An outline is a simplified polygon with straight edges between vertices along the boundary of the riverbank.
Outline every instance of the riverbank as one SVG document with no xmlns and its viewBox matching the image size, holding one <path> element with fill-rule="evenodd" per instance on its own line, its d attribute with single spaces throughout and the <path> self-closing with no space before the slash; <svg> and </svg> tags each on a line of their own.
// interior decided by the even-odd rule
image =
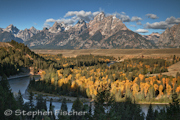
<svg viewBox="0 0 180 120">
<path fill-rule="evenodd" d="M 20 75 L 14 75 L 7 78 L 7 80 L 19 78 L 30 76 L 33 74 L 27 73 L 26 74 Z"/>
<path fill-rule="evenodd" d="M 165 103 L 155 102 L 138 102 L 135 104 L 146 105 L 150 105 L 148 104 L 157 105 L 169 105 L 169 103 Z"/>
<path fill-rule="evenodd" d="M 73 103 L 77 98 L 78 97 L 65 96 L 55 95 L 41 92 L 35 91 L 33 91 L 34 96 L 33 98 L 35 101 L 38 95 L 39 94 L 43 95 L 43 99 L 46 99 L 46 101 L 50 101 L 51 97 L 52 99 L 52 101 L 55 102 L 63 102 L 61 101 L 65 98 L 67 103 Z M 168 103 L 166 102 L 150 102 L 138 101 L 140 102 L 135 102 L 136 104 L 145 105 L 150 105 L 148 104 L 157 105 L 169 105 L 169 101 Z M 88 103 L 93 102 L 93 100 L 88 98 L 80 97 L 80 100 L 84 103 Z M 23 98 L 25 99 L 29 99 L 29 93 L 27 89 L 25 92 L 25 94 L 23 94 Z"/>
<path fill-rule="evenodd" d="M 35 101 L 38 95 L 39 94 L 40 94 L 44 97 L 42 98 L 47 100 L 45 101 L 50 101 L 52 99 L 53 102 L 63 102 L 61 101 L 65 98 L 67 103 L 73 103 L 77 98 L 77 97 L 63 96 L 50 94 L 36 91 L 32 91 L 34 95 L 33 98 Z M 87 103 L 91 101 L 90 99 L 82 97 L 78 98 L 84 103 Z M 29 93 L 27 89 L 23 95 L 22 95 L 24 99 L 29 99 Z"/>
</svg>

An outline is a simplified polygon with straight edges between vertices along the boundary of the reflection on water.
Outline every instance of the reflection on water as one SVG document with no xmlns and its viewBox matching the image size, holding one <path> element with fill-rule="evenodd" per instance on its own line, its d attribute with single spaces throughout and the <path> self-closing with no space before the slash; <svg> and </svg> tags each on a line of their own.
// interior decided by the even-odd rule
<svg viewBox="0 0 180 120">
<path fill-rule="evenodd" d="M 17 78 L 15 79 L 8 80 L 12 90 L 12 92 L 17 93 L 18 93 L 19 89 L 23 95 L 24 94 L 26 89 L 27 89 L 30 79 L 30 77 L 31 77 L 31 80 L 33 76 L 28 76 L 28 77 Z M 39 79 L 40 77 L 41 76 L 37 75 L 33 77 L 36 79 Z"/>
<path fill-rule="evenodd" d="M 30 77 L 32 78 L 32 76 L 31 76 L 27 77 L 26 77 L 14 79 L 8 80 L 12 90 L 12 92 L 18 93 L 19 89 L 23 95 L 24 94 L 26 89 L 27 89 L 30 79 Z M 149 106 L 148 104 L 144 104 L 140 105 L 142 110 L 145 114 L 145 116 L 146 116 Z M 62 103 L 58 102 L 53 102 L 52 104 L 56 107 L 53 109 L 57 110 L 61 110 L 60 109 Z M 159 105 L 153 105 L 152 106 L 154 110 L 157 109 L 158 109 L 158 106 L 160 107 L 159 108 L 161 108 L 165 107 L 165 105 L 161 105 L 163 104 Z M 68 110 L 70 113 L 73 103 L 67 103 Z M 35 80 L 40 78 L 40 76 L 34 76 Z M 48 109 L 50 103 L 48 100 L 47 103 L 47 107 Z M 28 102 L 28 100 L 24 99 L 24 102 Z M 36 101 L 34 101 L 35 106 L 36 105 Z"/>
<path fill-rule="evenodd" d="M 146 117 L 148 111 L 149 105 L 150 104 L 141 104 L 140 106 L 142 110 L 145 114 Z M 153 111 L 154 110 L 158 110 L 158 112 L 160 108 L 161 109 L 166 106 L 165 104 L 161 104 L 157 105 L 158 104 L 152 104 Z"/>
</svg>

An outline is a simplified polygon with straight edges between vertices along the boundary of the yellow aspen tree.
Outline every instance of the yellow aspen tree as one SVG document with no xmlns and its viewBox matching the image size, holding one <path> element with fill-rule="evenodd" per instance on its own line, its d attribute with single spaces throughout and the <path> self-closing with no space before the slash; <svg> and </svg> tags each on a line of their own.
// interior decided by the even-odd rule
<svg viewBox="0 0 180 120">
<path fill-rule="evenodd" d="M 176 78 L 173 78 L 171 84 L 172 82 L 173 87 L 173 89 L 175 85 L 177 80 Z"/>
<path fill-rule="evenodd" d="M 140 90 L 141 94 L 145 94 L 143 93 L 144 89 L 145 83 L 140 82 Z"/>
<path fill-rule="evenodd" d="M 164 78 L 162 78 L 163 84 L 164 87 L 166 83 L 166 79 Z"/>
<path fill-rule="evenodd" d="M 154 89 L 155 91 L 159 89 L 159 86 L 156 84 L 154 84 Z"/>
<path fill-rule="evenodd" d="M 168 97 L 171 93 L 172 89 L 170 85 L 168 84 L 167 83 L 166 90 Z"/>
<path fill-rule="evenodd" d="M 61 78 L 58 82 L 58 86 L 61 87 L 63 83 L 64 83 L 62 79 Z"/>
<path fill-rule="evenodd" d="M 125 89 L 124 84 L 122 82 L 119 86 L 119 88 L 121 89 L 122 95 Z"/>
<path fill-rule="evenodd" d="M 141 74 L 139 74 L 139 77 L 141 81 L 145 78 L 145 76 Z"/>
<path fill-rule="evenodd" d="M 168 78 L 166 78 L 166 87 L 169 83 L 170 79 Z"/>
<path fill-rule="evenodd" d="M 147 82 L 146 84 L 145 82 L 144 91 L 145 96 L 147 96 L 148 91 L 150 86 Z"/>
<path fill-rule="evenodd" d="M 159 94 L 162 95 L 163 95 L 163 91 L 162 93 L 163 89 L 163 86 L 161 84 L 159 87 Z"/>
<path fill-rule="evenodd" d="M 55 81 L 53 77 L 51 80 L 51 84 L 54 84 L 54 80 Z"/>
<path fill-rule="evenodd" d="M 45 71 L 42 71 L 41 76 L 42 80 L 44 80 L 44 75 L 45 77 L 46 73 Z"/>
<path fill-rule="evenodd" d="M 180 91 L 180 87 L 179 85 L 176 89 L 176 93 L 178 93 L 179 95 Z"/>
<path fill-rule="evenodd" d="M 136 93 L 137 94 L 139 90 L 139 85 L 136 83 L 134 83 L 132 87 L 133 91 L 133 95 L 134 97 Z"/>
</svg>

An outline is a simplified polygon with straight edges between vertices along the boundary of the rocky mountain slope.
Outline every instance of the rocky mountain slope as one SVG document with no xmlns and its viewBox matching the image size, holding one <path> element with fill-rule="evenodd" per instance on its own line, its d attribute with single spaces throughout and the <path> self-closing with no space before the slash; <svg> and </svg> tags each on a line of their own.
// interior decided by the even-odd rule
<svg viewBox="0 0 180 120">
<path fill-rule="evenodd" d="M 103 48 L 107 49 L 116 48 L 153 48 L 153 47 L 152 43 L 147 40 L 140 35 L 128 29 L 122 22 L 122 21 L 114 16 L 107 16 L 107 18 L 103 12 L 97 15 L 93 20 L 88 23 L 87 23 L 83 20 L 79 20 L 76 25 L 72 26 L 67 29 L 67 26 L 62 23 L 57 23 L 56 21 L 52 27 L 48 29 L 44 29 L 40 32 L 32 37 L 27 41 L 25 42 L 29 47 L 34 48 L 42 48 L 51 49 L 49 48 L 58 49 L 92 49 Z"/>
<path fill-rule="evenodd" d="M 12 40 L 14 40 L 18 42 L 23 42 L 27 40 L 33 36 L 34 35 L 40 32 L 40 30 L 38 30 L 33 27 L 29 28 L 31 29 L 20 30 L 16 27 L 11 24 L 4 29 L 0 28 L 0 41 L 3 42 L 8 42 Z"/>
<path fill-rule="evenodd" d="M 40 32 L 40 30 L 38 30 L 33 27 L 32 27 L 29 29 L 21 30 L 17 33 L 19 34 L 14 35 L 19 38 L 20 38 L 24 41 L 26 41 L 30 38 L 36 34 Z"/>
<path fill-rule="evenodd" d="M 2 29 L 1 27 L 0 29 L 0 42 L 11 42 L 9 41 L 14 40 L 20 43 L 21 42 L 22 42 L 24 41 L 20 38 L 14 36 L 14 33 L 18 32 L 14 30 L 15 31 L 7 29 L 7 31 Z"/>
<path fill-rule="evenodd" d="M 158 46 L 161 48 L 167 48 L 176 47 L 180 47 L 180 24 L 176 25 L 175 25 L 169 29 L 169 28 L 166 29 L 160 36 L 160 37 L 158 41 Z"/>
<path fill-rule="evenodd" d="M 141 35 L 148 40 L 150 40 L 151 43 L 155 45 L 157 45 L 160 35 L 159 33 L 152 33 L 149 35 Z"/>
</svg>

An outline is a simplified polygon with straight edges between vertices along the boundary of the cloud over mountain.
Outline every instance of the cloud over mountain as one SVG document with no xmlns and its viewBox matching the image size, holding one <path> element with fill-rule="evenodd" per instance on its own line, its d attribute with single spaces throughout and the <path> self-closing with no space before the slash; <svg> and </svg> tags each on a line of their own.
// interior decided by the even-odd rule
<svg viewBox="0 0 180 120">
<path fill-rule="evenodd" d="M 139 21 L 140 22 L 136 22 L 137 25 L 141 25 L 143 24 Z"/>
<path fill-rule="evenodd" d="M 152 19 L 156 19 L 160 17 L 156 17 L 158 16 L 154 14 L 146 14 L 147 17 Z"/>
<path fill-rule="evenodd" d="M 141 20 L 142 20 L 142 18 L 137 16 L 133 16 L 131 19 L 132 22 L 135 22 L 133 21 L 137 22 Z"/>
<path fill-rule="evenodd" d="M 145 29 L 137 29 L 139 30 L 135 30 L 135 32 L 140 33 L 148 33 L 149 31 Z"/>
<path fill-rule="evenodd" d="M 91 11 L 86 12 L 83 10 L 79 11 L 69 11 L 66 13 L 64 17 L 67 18 L 65 17 L 70 17 L 74 16 L 78 19 L 82 19 L 88 22 L 93 19 L 93 17 L 97 15 L 99 12 L 97 11 L 92 13 Z"/>
<path fill-rule="evenodd" d="M 46 20 L 44 24 L 44 27 L 48 27 L 48 28 L 50 27 L 49 23 L 54 22 L 63 22 L 68 25 L 72 25 L 79 20 L 82 19 L 88 22 L 94 18 L 94 16 L 96 16 L 99 12 L 100 11 L 93 12 L 89 11 L 87 12 L 83 10 L 79 11 L 69 11 L 65 14 L 64 18 L 59 19 L 55 19 L 51 18 L 47 19 Z"/>
<path fill-rule="evenodd" d="M 128 15 L 127 16 L 125 12 L 121 12 L 121 14 L 116 12 L 112 14 L 114 15 L 118 18 L 122 20 L 122 22 L 130 22 L 130 17 Z"/>
<path fill-rule="evenodd" d="M 180 22 L 180 18 L 176 18 L 172 16 L 171 17 L 166 19 L 165 21 L 155 22 L 151 24 L 152 23 L 147 22 L 145 26 L 145 28 L 150 29 L 164 29 L 169 28 L 176 24 L 179 24 Z"/>
</svg>

